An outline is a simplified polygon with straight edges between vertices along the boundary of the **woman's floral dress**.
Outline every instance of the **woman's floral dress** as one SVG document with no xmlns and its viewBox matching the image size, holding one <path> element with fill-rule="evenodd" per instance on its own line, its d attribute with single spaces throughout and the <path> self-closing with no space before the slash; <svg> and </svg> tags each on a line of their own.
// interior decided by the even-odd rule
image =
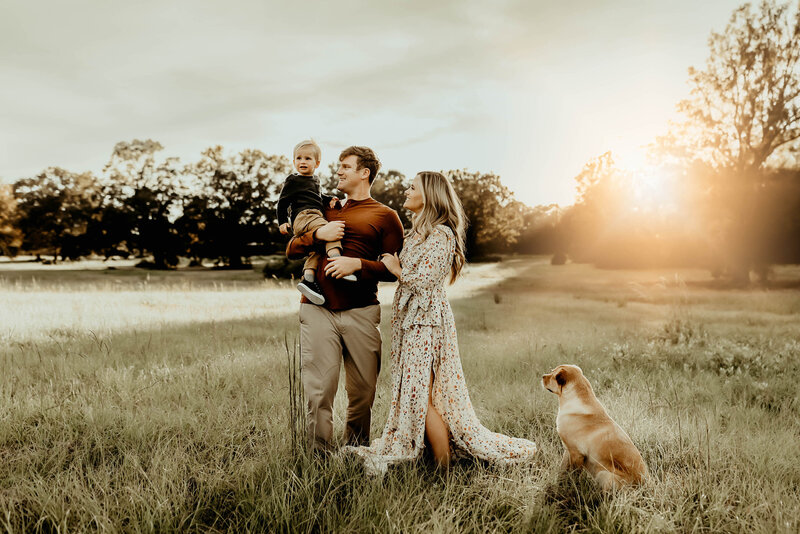
<svg viewBox="0 0 800 534">
<path fill-rule="evenodd" d="M 368 447 L 345 447 L 345 452 L 353 452 L 362 457 L 368 473 L 381 477 L 392 463 L 416 459 L 424 447 L 425 425 L 432 371 L 434 375 L 432 400 L 435 407 L 449 427 L 453 452 L 456 457 L 469 455 L 493 462 L 509 464 L 529 460 L 537 451 L 535 443 L 525 439 L 515 438 L 492 432 L 481 425 L 471 404 L 460 360 L 454 319 L 444 288 L 449 277 L 455 249 L 455 236 L 449 227 L 440 224 L 426 239 L 415 233 L 406 239 L 400 256 L 402 272 L 393 303 L 391 356 L 392 360 L 392 397 L 389 416 L 382 435 Z"/>
</svg>

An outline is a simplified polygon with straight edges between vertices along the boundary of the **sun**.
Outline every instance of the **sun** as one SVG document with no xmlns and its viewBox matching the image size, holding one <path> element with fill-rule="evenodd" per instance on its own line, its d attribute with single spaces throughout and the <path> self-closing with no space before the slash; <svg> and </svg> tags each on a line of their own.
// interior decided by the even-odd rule
<svg viewBox="0 0 800 534">
<path fill-rule="evenodd" d="M 612 153 L 619 168 L 624 171 L 625 179 L 628 183 L 629 196 L 628 200 L 631 211 L 651 213 L 667 213 L 679 211 L 679 206 L 677 190 L 677 177 L 667 169 L 650 161 L 646 154 L 645 147 L 639 146 L 635 147 L 627 146 L 622 149 Z"/>
<path fill-rule="evenodd" d="M 632 203 L 634 207 L 642 211 L 655 212 L 670 212 L 677 211 L 678 207 L 675 176 L 661 168 L 651 165 L 645 165 L 637 169 L 633 169 L 630 174 Z"/>
</svg>

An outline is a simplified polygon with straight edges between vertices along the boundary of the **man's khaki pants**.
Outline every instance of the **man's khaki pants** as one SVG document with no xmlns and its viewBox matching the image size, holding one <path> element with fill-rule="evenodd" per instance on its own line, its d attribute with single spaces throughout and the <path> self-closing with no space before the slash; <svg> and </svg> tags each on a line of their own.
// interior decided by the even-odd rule
<svg viewBox="0 0 800 534">
<path fill-rule="evenodd" d="M 307 427 L 310 446 L 314 448 L 330 449 L 333 435 L 333 403 L 338 385 L 340 362 L 344 362 L 346 380 L 345 387 L 348 399 L 347 416 L 344 438 L 348 445 L 369 445 L 371 412 L 380 365 L 381 352 L 380 319 L 380 305 L 375 305 L 336 312 L 329 311 L 324 307 L 303 303 L 299 310 L 303 385 L 307 403 Z"/>
</svg>

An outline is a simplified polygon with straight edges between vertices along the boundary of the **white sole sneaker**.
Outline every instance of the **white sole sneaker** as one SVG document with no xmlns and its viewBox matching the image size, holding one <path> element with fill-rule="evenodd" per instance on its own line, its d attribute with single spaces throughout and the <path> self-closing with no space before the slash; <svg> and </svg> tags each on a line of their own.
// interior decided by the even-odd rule
<svg viewBox="0 0 800 534">
<path fill-rule="evenodd" d="M 325 299 L 324 296 L 311 289 L 309 286 L 301 282 L 297 287 L 298 291 L 303 295 L 311 302 L 316 305 L 321 305 L 325 303 Z"/>
</svg>

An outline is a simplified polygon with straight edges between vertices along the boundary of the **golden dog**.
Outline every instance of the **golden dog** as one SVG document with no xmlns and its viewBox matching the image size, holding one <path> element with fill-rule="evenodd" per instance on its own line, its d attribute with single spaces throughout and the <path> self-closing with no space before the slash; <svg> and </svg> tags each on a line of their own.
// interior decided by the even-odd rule
<svg viewBox="0 0 800 534">
<path fill-rule="evenodd" d="M 591 385 L 578 366 L 571 365 L 560 365 L 541 378 L 544 388 L 559 396 L 559 408 L 557 418 L 557 431 L 566 449 L 562 464 L 562 469 L 585 468 L 605 491 L 625 485 L 643 482 L 648 472 L 640 453 L 624 430 L 615 423 L 595 396 Z"/>
</svg>

